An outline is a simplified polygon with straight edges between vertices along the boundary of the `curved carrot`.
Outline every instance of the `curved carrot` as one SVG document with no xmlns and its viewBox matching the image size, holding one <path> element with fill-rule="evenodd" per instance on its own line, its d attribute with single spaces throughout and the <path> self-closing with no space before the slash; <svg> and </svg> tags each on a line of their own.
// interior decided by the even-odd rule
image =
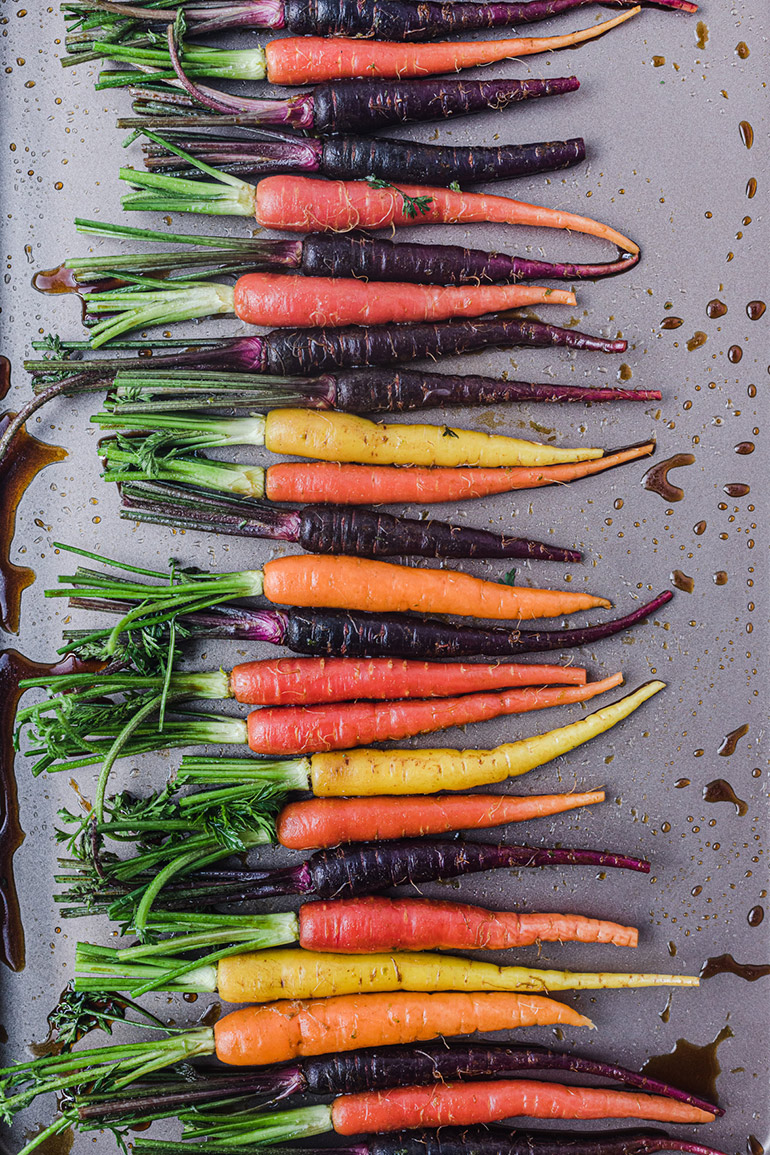
<svg viewBox="0 0 770 1155">
<path fill-rule="evenodd" d="M 397 699 L 440 697 L 515 686 L 555 684 L 583 685 L 586 681 L 586 669 L 575 666 L 543 665 L 506 662 L 490 663 L 436 662 L 390 658 L 369 659 L 308 657 L 259 660 L 235 665 L 229 676 L 229 692 L 240 703 L 254 705 L 306 705 L 322 702 L 336 702 L 357 699 Z"/>
<path fill-rule="evenodd" d="M 571 291 L 526 285 L 482 285 L 461 287 L 367 281 L 350 278 L 288 276 L 265 272 L 254 272 L 239 277 L 233 290 L 233 310 L 239 319 L 249 324 L 270 327 L 279 319 L 282 325 L 338 327 L 353 324 L 381 324 L 446 320 L 458 316 L 471 317 L 534 304 L 575 305 L 576 297 Z M 322 203 L 325 196 L 314 193 L 314 198 Z M 291 223 L 276 227 L 291 228 Z M 347 182 L 337 182 L 341 186 L 348 187 Z"/>
<path fill-rule="evenodd" d="M 502 950 L 545 942 L 564 942 L 603 943 L 631 947 L 637 947 L 639 933 L 635 928 L 579 915 L 539 913 L 495 912 L 471 905 L 442 901 L 410 898 L 402 899 L 372 896 L 350 900 L 321 901 L 303 904 L 299 912 L 299 941 L 303 948 L 318 951 L 338 951 L 352 954 L 391 950 Z"/>
<path fill-rule="evenodd" d="M 344 1135 L 385 1132 L 424 1127 L 460 1126 L 497 1121 L 510 1117 L 527 1117 L 557 1119 L 580 1119 L 631 1118 L 685 1124 L 711 1122 L 716 1116 L 697 1107 L 660 1096 L 598 1087 L 583 1087 L 522 1079 L 470 1083 L 437 1083 L 419 1087 L 405 1087 L 377 1092 L 366 1092 L 338 1098 L 332 1106 L 332 1120 L 335 1132 Z"/>
<path fill-rule="evenodd" d="M 293 606 L 313 606 L 378 612 L 405 611 L 452 614 L 494 619 L 525 620 L 542 617 L 557 617 L 595 607 L 610 608 L 609 600 L 587 594 L 509 586 L 482 580 L 458 571 L 408 567 L 348 556 L 295 555 L 268 561 L 263 568 L 265 597 L 272 603 Z"/>
<path fill-rule="evenodd" d="M 580 686 L 529 688 L 461 695 L 457 697 L 371 702 L 366 701 L 324 705 L 268 708 L 250 712 L 247 722 L 249 747 L 259 754 L 290 755 L 349 748 L 355 745 L 394 740 L 507 715 L 529 712 L 562 704 L 585 701 L 623 683 L 622 673 Z"/>
<path fill-rule="evenodd" d="M 566 483 L 607 470 L 638 458 L 647 456 L 654 451 L 654 441 L 606 455 L 599 459 L 541 467 L 484 468 L 476 467 L 430 468 L 356 465 L 327 462 L 311 463 L 285 463 L 270 465 L 265 472 L 265 494 L 271 501 L 282 502 L 338 503 L 343 493 L 347 504 L 365 504 L 415 502 L 432 503 L 458 501 L 511 491 Z"/>
<path fill-rule="evenodd" d="M 597 792 L 519 797 L 504 795 L 453 795 L 434 797 L 419 796 L 310 799 L 288 804 L 280 813 L 277 831 L 278 842 L 288 848 L 300 850 L 332 846 L 345 842 L 379 841 L 435 834 L 464 829 L 480 829 L 547 816 L 604 801 L 604 791 Z"/>
<path fill-rule="evenodd" d="M 302 232 L 328 231 L 343 232 L 361 228 L 374 229 L 425 224 L 490 222 L 565 229 L 606 239 L 626 252 L 636 253 L 640 250 L 635 243 L 607 225 L 579 215 L 490 194 L 459 192 L 448 188 L 402 184 L 379 187 L 364 181 L 322 181 L 294 175 L 266 177 L 256 185 L 254 200 L 256 221 L 265 228 Z M 397 286 L 383 284 L 383 295 Z M 446 289 L 448 294 L 465 290 Z M 277 279 L 264 273 L 271 281 Z"/>
<path fill-rule="evenodd" d="M 283 1062 L 295 1057 L 355 1050 L 365 1047 L 424 1041 L 444 1035 L 466 1035 L 481 1031 L 507 1030 L 527 1026 L 560 1024 L 593 1027 L 591 1021 L 570 1007 L 543 996 L 525 994 L 444 992 L 432 994 L 396 993 L 340 996 L 313 1000 L 286 1000 L 243 1008 L 220 1018 L 214 1026 L 217 1058 L 230 1065 L 260 1065 Z"/>
<path fill-rule="evenodd" d="M 513 38 L 499 40 L 416 44 L 307 37 L 293 37 L 270 41 L 265 47 L 268 79 L 275 84 L 291 85 L 315 83 L 333 79 L 391 77 L 404 78 L 454 72 L 465 68 L 482 66 L 506 59 L 573 46 L 598 37 L 641 11 L 638 6 L 603 23 L 560 36 Z"/>
</svg>

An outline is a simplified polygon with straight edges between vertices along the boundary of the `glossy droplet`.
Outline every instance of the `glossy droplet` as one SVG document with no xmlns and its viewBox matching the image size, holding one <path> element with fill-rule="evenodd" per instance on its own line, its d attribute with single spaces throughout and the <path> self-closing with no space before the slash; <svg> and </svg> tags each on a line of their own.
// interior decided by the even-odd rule
<svg viewBox="0 0 770 1155">
<path fill-rule="evenodd" d="M 723 586 L 727 584 L 728 579 L 728 575 L 726 571 L 720 570 L 715 573 L 713 577 L 714 583 L 718 586 Z"/>
<path fill-rule="evenodd" d="M 734 448 L 734 452 L 740 455 L 749 455 L 753 453 L 755 449 L 755 444 L 750 441 L 744 441 L 737 444 Z"/>
<path fill-rule="evenodd" d="M 73 270 L 67 269 L 63 264 L 58 267 L 46 270 L 41 270 L 34 274 L 32 281 L 32 287 L 43 294 L 54 295 L 76 292 L 78 287 Z"/>
<path fill-rule="evenodd" d="M 727 757 L 732 756 L 735 752 L 739 740 L 749 732 L 749 724 L 745 723 L 724 736 L 717 752 L 720 756 Z"/>
<path fill-rule="evenodd" d="M 661 1080 L 672 1083 L 681 1089 L 713 1101 L 717 1099 L 716 1081 L 722 1070 L 717 1057 L 717 1051 L 722 1042 L 734 1036 L 730 1026 L 724 1026 L 713 1041 L 703 1046 L 696 1045 L 682 1038 L 678 1039 L 672 1052 L 651 1058 L 641 1067 L 644 1073 Z"/>
<path fill-rule="evenodd" d="M 690 785 L 690 780 L 686 778 L 680 778 L 675 781 L 674 786 L 677 789 L 682 789 Z"/>
<path fill-rule="evenodd" d="M 633 374 L 629 365 L 625 363 L 622 363 L 619 368 L 617 376 L 620 381 L 627 381 L 631 379 Z"/>
<path fill-rule="evenodd" d="M 703 787 L 702 795 L 705 802 L 710 803 L 728 802 L 734 805 L 737 814 L 742 817 L 748 812 L 748 804 L 743 800 L 737 797 L 731 785 L 724 779 L 719 778 L 710 782 Z"/>
<path fill-rule="evenodd" d="M 753 199 L 756 194 L 758 185 L 757 181 L 755 177 L 751 177 L 747 183 L 746 188 L 746 195 L 748 199 Z"/>
<path fill-rule="evenodd" d="M 721 301 L 715 298 L 709 302 L 706 308 L 706 312 L 709 318 L 712 319 L 718 318 L 724 316 L 727 312 L 727 306 Z"/>
<path fill-rule="evenodd" d="M 747 919 L 748 922 L 751 927 L 758 927 L 764 921 L 764 910 L 762 906 L 758 905 L 752 907 L 748 914 Z"/>
<path fill-rule="evenodd" d="M 736 45 L 735 51 L 739 58 L 744 60 L 748 58 L 750 54 L 750 50 L 747 44 L 743 40 Z"/>
<path fill-rule="evenodd" d="M 746 309 L 747 316 L 753 321 L 759 320 L 764 314 L 766 310 L 766 304 L 760 300 L 753 300 L 747 304 Z"/>
<path fill-rule="evenodd" d="M 669 482 L 668 475 L 670 470 L 691 465 L 695 460 L 694 454 L 686 453 L 680 453 L 658 463 L 647 471 L 641 480 L 643 488 L 656 493 L 668 502 L 677 502 L 683 499 L 685 491 Z"/>
<path fill-rule="evenodd" d="M 657 68 L 665 65 L 666 61 L 665 56 L 658 55 L 654 55 L 652 58 L 653 67 Z"/>
<path fill-rule="evenodd" d="M 702 520 L 696 523 L 693 527 L 693 531 L 697 536 L 701 536 L 705 531 L 707 527 L 707 522 Z"/>
<path fill-rule="evenodd" d="M 706 343 L 708 338 L 706 333 L 702 331 L 696 331 L 686 344 L 688 351 L 693 351 Z"/>
<path fill-rule="evenodd" d="M 739 345 L 732 345 L 727 352 L 728 360 L 733 364 L 738 364 L 742 359 L 743 355 L 743 351 Z"/>
<path fill-rule="evenodd" d="M 696 28 L 696 45 L 698 49 L 704 49 L 709 39 L 709 31 L 707 26 L 704 21 L 698 21 Z"/>
<path fill-rule="evenodd" d="M 751 125 L 748 121 L 742 120 L 739 125 L 739 130 L 741 139 L 746 148 L 750 150 L 752 148 L 754 140 L 754 132 Z"/>
<path fill-rule="evenodd" d="M 693 578 L 685 574 L 682 570 L 676 569 L 671 573 L 670 578 L 674 586 L 678 589 L 691 594 L 694 590 L 695 582 Z"/>
<path fill-rule="evenodd" d="M 770 964 L 738 964 L 731 954 L 724 954 L 707 959 L 702 966 L 699 975 L 702 981 L 724 973 L 730 973 L 749 982 L 753 982 L 770 974 Z M 761 1144 L 759 1150 L 763 1151 Z"/>
<path fill-rule="evenodd" d="M 747 1144 L 747 1155 L 765 1155 L 765 1151 L 764 1148 L 757 1138 L 753 1134 L 748 1137 Z"/>
<path fill-rule="evenodd" d="M 745 496 L 750 493 L 750 487 L 748 484 L 740 483 L 728 483 L 723 488 L 723 492 L 729 496 L 734 498 Z"/>
<path fill-rule="evenodd" d="M 661 324 L 661 329 L 670 330 L 677 329 L 683 325 L 683 319 L 675 316 L 672 316 L 664 319 Z"/>
</svg>

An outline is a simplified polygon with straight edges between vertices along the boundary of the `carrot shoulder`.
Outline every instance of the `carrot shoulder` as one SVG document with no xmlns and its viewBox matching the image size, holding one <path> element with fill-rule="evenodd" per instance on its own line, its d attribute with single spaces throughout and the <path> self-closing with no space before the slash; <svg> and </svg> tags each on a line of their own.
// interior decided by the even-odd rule
<svg viewBox="0 0 770 1155">
<path fill-rule="evenodd" d="M 439 1083 L 417 1087 L 407 1087 L 340 1097 L 333 1105 L 332 1118 L 335 1131 L 340 1134 L 374 1133 L 424 1127 L 433 1128 L 449 1125 L 461 1126 L 498 1121 L 511 1116 L 556 1119 L 581 1119 L 632 1118 L 684 1124 L 711 1122 L 714 1115 L 691 1105 L 661 1096 L 602 1088 L 570 1086 L 524 1079 L 511 1080 L 449 1084 Z"/>
<path fill-rule="evenodd" d="M 608 608 L 611 604 L 607 599 L 587 594 L 509 586 L 476 578 L 458 571 L 406 567 L 383 562 L 345 556 L 318 557 L 304 554 L 268 561 L 264 567 L 264 594 L 272 603 L 302 607 L 323 607 L 378 612 L 442 613 L 493 619 L 524 620 L 546 617 L 556 617 L 596 607 Z"/>
<path fill-rule="evenodd" d="M 343 996 L 309 1000 L 284 1000 L 234 1011 L 218 1020 L 214 1027 L 217 1058 L 230 1065 L 259 1065 L 288 1061 L 292 1058 L 355 1050 L 365 1047 L 424 1041 L 445 1035 L 461 1035 L 539 1025 L 593 1026 L 590 1020 L 569 1007 L 545 996 L 509 993 L 448 993 L 428 994 L 397 993 Z"/>
<path fill-rule="evenodd" d="M 547 816 L 604 801 L 604 791 L 520 797 L 506 795 L 450 795 L 434 797 L 415 796 L 356 798 L 314 798 L 288 804 L 280 814 L 277 833 L 279 843 L 288 848 L 302 850 L 331 846 L 341 843 L 386 840 L 435 834 L 464 829 L 480 829 Z"/>
</svg>

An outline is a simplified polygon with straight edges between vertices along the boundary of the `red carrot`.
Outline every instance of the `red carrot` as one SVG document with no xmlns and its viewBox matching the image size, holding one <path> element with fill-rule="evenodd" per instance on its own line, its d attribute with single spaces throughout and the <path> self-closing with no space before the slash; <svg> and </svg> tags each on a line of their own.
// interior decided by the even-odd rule
<svg viewBox="0 0 770 1155">
<path fill-rule="evenodd" d="M 277 836 L 280 844 L 291 849 L 312 849 L 332 846 L 345 842 L 371 842 L 443 833 L 464 829 L 481 829 L 546 816 L 605 801 L 604 791 L 595 792 L 519 797 L 504 795 L 463 794 L 434 796 L 376 796 L 369 798 L 319 798 L 290 803 L 283 808 L 278 819 Z M 368 949 L 391 949 L 385 946 Z M 320 904 L 313 904 L 314 911 Z"/>
<path fill-rule="evenodd" d="M 586 681 L 586 669 L 575 666 L 541 665 L 505 662 L 472 664 L 383 658 L 375 659 L 310 658 L 267 659 L 239 664 L 232 668 L 229 683 L 231 694 L 243 704 L 268 706 L 309 705 L 322 702 L 335 702 L 358 699 L 393 699 L 441 697 L 518 686 L 556 684 L 583 685 Z"/>
<path fill-rule="evenodd" d="M 585 701 L 622 683 L 622 674 L 618 673 L 601 681 L 575 686 L 530 688 L 462 695 L 457 697 L 376 702 L 350 702 L 332 705 L 275 707 L 254 711 L 248 717 L 248 745 L 259 754 L 292 755 L 342 749 L 402 738 L 506 715 L 522 713 L 566 703 Z"/>
</svg>

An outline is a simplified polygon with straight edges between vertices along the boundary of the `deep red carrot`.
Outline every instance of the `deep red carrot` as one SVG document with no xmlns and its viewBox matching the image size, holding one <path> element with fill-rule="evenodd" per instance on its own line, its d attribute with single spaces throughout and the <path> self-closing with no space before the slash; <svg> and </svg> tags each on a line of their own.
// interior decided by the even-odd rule
<svg viewBox="0 0 770 1155">
<path fill-rule="evenodd" d="M 337 503 L 342 492 L 347 504 L 363 504 L 417 502 L 435 503 L 464 500 L 515 490 L 562 484 L 601 472 L 651 454 L 656 444 L 651 441 L 588 461 L 535 468 L 396 467 L 330 463 L 282 463 L 269 466 L 265 472 L 265 496 L 276 502 L 291 501 Z"/>
<path fill-rule="evenodd" d="M 322 702 L 337 702 L 358 699 L 395 699 L 441 697 L 519 686 L 555 684 L 582 685 L 586 683 L 586 669 L 576 666 L 542 665 L 506 662 L 472 664 L 444 662 L 427 662 L 406 659 L 280 658 L 241 663 L 232 668 L 229 681 L 231 694 L 243 704 L 268 706 L 309 705 Z"/>
<path fill-rule="evenodd" d="M 458 725 L 464 725 L 504 715 L 523 713 L 566 703 L 585 701 L 622 683 L 622 674 L 618 673 L 601 681 L 575 686 L 526 688 L 462 695 L 457 697 L 373 702 L 349 702 L 329 705 L 273 707 L 254 711 L 248 716 L 248 742 L 251 749 L 259 754 L 292 755 L 342 749 L 412 736 Z"/>
<path fill-rule="evenodd" d="M 299 910 L 300 944 L 309 950 L 360 953 L 395 950 L 502 950 L 545 942 L 605 943 L 635 948 L 639 940 L 636 928 L 579 915 L 538 913 L 496 912 L 465 904 L 415 898 L 399 899 L 370 896 L 353 900 L 322 901 L 304 904 Z M 521 803 L 537 800 L 515 799 Z M 591 799 L 592 795 L 574 796 Z"/>
<path fill-rule="evenodd" d="M 286 805 L 280 813 L 277 828 L 278 841 L 287 848 L 301 850 L 333 846 L 345 842 L 371 842 L 442 833 L 464 829 L 482 829 L 554 814 L 604 801 L 604 791 L 588 793 L 520 797 L 504 795 L 443 795 L 435 797 L 415 796 L 356 798 L 328 798 L 310 799 Z M 369 949 L 390 949 L 384 946 Z"/>
</svg>

